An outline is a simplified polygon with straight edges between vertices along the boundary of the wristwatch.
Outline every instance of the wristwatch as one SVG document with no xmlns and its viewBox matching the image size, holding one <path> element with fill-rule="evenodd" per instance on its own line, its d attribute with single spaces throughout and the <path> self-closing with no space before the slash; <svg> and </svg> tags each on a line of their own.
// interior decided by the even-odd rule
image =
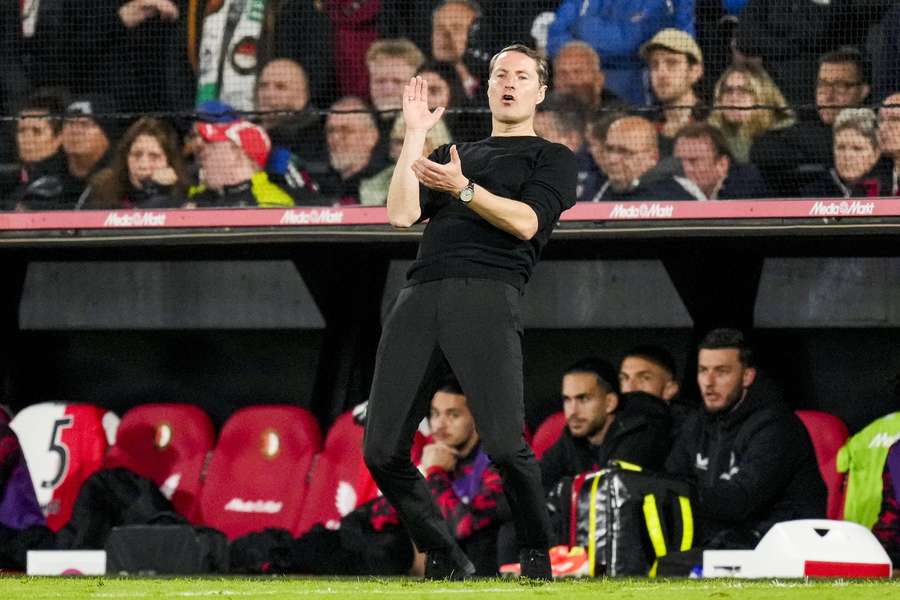
<svg viewBox="0 0 900 600">
<path fill-rule="evenodd" d="M 459 194 L 459 198 L 462 202 L 467 204 L 471 202 L 474 196 L 475 190 L 475 184 L 473 181 L 469 180 L 468 184 L 461 190 Z"/>
</svg>

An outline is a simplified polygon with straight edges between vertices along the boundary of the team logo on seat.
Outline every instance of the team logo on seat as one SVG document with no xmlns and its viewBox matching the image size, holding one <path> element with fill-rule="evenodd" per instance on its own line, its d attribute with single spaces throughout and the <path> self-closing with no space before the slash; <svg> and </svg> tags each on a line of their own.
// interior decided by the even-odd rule
<svg viewBox="0 0 900 600">
<path fill-rule="evenodd" d="M 260 444 L 260 451 L 267 459 L 274 459 L 280 452 L 280 438 L 276 429 L 268 428 L 261 433 Z"/>
<path fill-rule="evenodd" d="M 170 445 L 172 438 L 172 429 L 169 423 L 165 422 L 160 422 L 157 426 L 154 439 L 154 446 L 159 450 L 163 450 Z"/>
</svg>

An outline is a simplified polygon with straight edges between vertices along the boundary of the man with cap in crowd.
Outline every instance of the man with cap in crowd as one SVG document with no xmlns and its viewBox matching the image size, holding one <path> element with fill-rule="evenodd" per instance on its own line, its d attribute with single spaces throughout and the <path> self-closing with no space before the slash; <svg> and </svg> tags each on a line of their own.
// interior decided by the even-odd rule
<svg viewBox="0 0 900 600">
<path fill-rule="evenodd" d="M 29 210 L 68 210 L 75 209 L 90 177 L 109 163 L 110 150 L 116 139 L 115 107 L 108 97 L 97 95 L 87 95 L 76 98 L 67 105 L 61 135 L 63 153 L 65 157 L 65 169 L 58 173 L 48 173 L 33 184 L 27 196 L 18 204 L 19 208 Z"/>
<path fill-rule="evenodd" d="M 703 58 L 701 50 L 691 35 L 678 29 L 670 28 L 662 30 L 641 47 L 640 53 L 648 65 L 652 93 L 661 108 L 657 126 L 660 137 L 660 153 L 663 157 L 671 155 L 674 137 L 683 126 L 703 118 L 697 110 L 701 103 L 695 88 L 703 75 Z"/>
<path fill-rule="evenodd" d="M 242 119 L 221 122 L 199 122 L 194 126 L 198 137 L 197 155 L 200 168 L 199 185 L 189 190 L 187 207 L 289 207 L 294 205 L 292 197 L 282 188 L 270 181 L 265 169 L 271 147 L 269 137 L 261 127 Z"/>
</svg>

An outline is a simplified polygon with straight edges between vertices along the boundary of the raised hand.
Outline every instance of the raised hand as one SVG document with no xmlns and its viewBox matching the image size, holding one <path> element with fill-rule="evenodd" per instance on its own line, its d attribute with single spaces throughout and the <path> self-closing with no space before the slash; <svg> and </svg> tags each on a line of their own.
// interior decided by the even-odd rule
<svg viewBox="0 0 900 600">
<path fill-rule="evenodd" d="M 428 130 L 438 122 L 444 113 L 444 107 L 436 107 L 433 112 L 428 109 L 428 88 L 426 80 L 419 75 L 410 79 L 409 83 L 405 86 L 403 94 L 403 114 L 407 129 L 420 130 Z"/>
</svg>

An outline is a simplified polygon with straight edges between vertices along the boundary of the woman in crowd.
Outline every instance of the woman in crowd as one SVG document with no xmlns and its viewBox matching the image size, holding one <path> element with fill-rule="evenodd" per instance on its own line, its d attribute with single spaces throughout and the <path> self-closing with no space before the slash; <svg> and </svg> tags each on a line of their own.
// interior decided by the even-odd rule
<svg viewBox="0 0 900 600">
<path fill-rule="evenodd" d="M 97 173 L 92 179 L 88 190 L 79 208 L 91 209 L 152 208 L 175 208 L 183 205 L 188 184 L 187 171 L 175 131 L 168 123 L 152 117 L 143 117 L 130 126 L 119 143 L 110 166 Z"/>
<path fill-rule="evenodd" d="M 744 62 L 733 64 L 725 70 L 715 86 L 713 111 L 708 121 L 723 133 L 736 160 L 743 163 L 749 162 L 750 148 L 757 137 L 769 130 L 786 127 L 794 123 L 795 119 L 783 95 L 766 71 L 753 63 Z"/>
<path fill-rule="evenodd" d="M 385 205 L 389 186 L 393 172 L 401 151 L 405 132 L 405 122 L 402 114 L 396 118 L 389 137 L 389 156 L 392 161 L 390 165 L 372 177 L 364 180 L 360 183 L 360 204 L 365 205 Z M 426 158 L 437 148 L 442 145 L 451 143 L 451 136 L 446 124 L 441 120 L 427 132 L 423 154 Z M 429 84 L 429 95 L 431 89 Z"/>
<path fill-rule="evenodd" d="M 876 115 L 871 109 L 861 108 L 849 108 L 841 111 L 835 121 L 833 128 L 834 135 L 833 139 L 834 165 L 822 177 L 803 188 L 802 196 L 831 198 L 842 197 L 873 197 L 889 193 L 892 170 L 892 166 L 889 162 L 880 160 L 881 154 L 878 138 Z"/>
<path fill-rule="evenodd" d="M 464 112 L 446 112 L 443 120 L 454 140 L 462 142 L 479 140 L 490 133 L 490 115 L 486 114 L 466 111 L 475 107 L 474 103 L 468 100 L 462 87 L 459 83 L 453 67 L 447 64 L 432 62 L 427 62 L 419 68 L 417 75 L 421 75 L 428 84 L 429 109 L 432 110 L 439 106 Z"/>
</svg>

